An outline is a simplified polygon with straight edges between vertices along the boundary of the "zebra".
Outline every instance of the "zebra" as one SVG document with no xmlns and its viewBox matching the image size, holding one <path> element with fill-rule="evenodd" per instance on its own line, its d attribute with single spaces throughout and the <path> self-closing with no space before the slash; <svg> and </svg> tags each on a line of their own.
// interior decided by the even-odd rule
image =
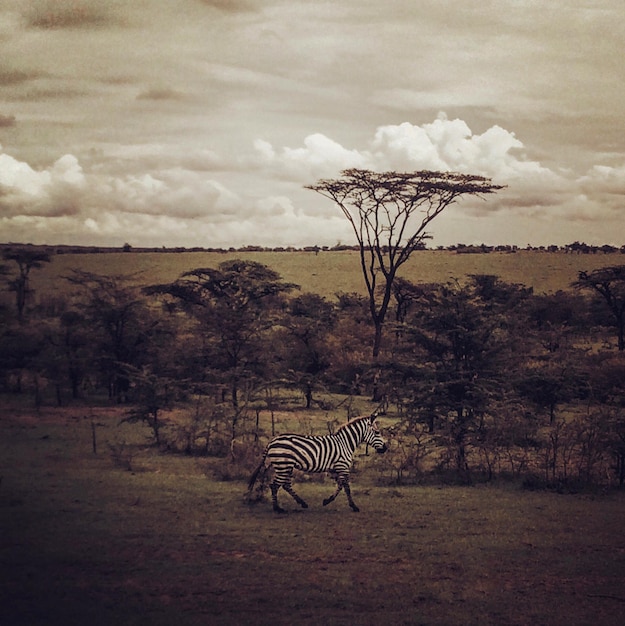
<svg viewBox="0 0 625 626">
<path fill-rule="evenodd" d="M 274 476 L 270 486 L 272 497 L 273 511 L 280 513 L 286 512 L 279 506 L 277 497 L 279 489 L 283 487 L 302 508 L 308 508 L 308 504 L 293 490 L 292 484 L 293 470 L 296 469 L 307 472 L 329 472 L 337 482 L 336 491 L 322 502 L 324 506 L 333 502 L 339 493 L 344 489 L 350 508 L 357 513 L 359 510 L 352 497 L 349 482 L 349 476 L 355 450 L 362 443 L 370 444 L 379 454 L 387 451 L 387 445 L 381 435 L 376 422 L 377 412 L 371 415 L 356 417 L 340 427 L 333 435 L 309 436 L 294 434 L 285 434 L 277 436 L 266 446 L 261 462 L 250 478 L 247 491 L 250 493 L 260 473 L 273 466 Z"/>
</svg>

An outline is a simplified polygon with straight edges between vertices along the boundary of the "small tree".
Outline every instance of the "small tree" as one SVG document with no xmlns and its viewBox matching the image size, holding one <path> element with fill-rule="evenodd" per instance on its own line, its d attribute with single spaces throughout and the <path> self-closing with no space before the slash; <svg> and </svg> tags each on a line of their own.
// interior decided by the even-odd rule
<svg viewBox="0 0 625 626">
<path fill-rule="evenodd" d="M 150 344 L 149 340 L 158 323 L 139 288 L 131 284 L 137 275 L 116 275 L 108 276 L 72 269 L 72 274 L 65 279 L 78 288 L 75 306 L 82 319 L 81 324 L 86 325 L 90 332 L 87 339 L 90 343 L 94 360 L 98 362 L 102 373 L 106 380 L 109 397 L 116 398 L 120 402 L 128 394 L 129 384 L 127 370 L 128 366 L 141 367 L 147 361 Z"/>
<path fill-rule="evenodd" d="M 23 248 L 11 249 L 3 253 L 3 259 L 13 261 L 18 265 L 18 275 L 8 281 L 9 290 L 15 292 L 17 314 L 20 323 L 23 319 L 25 308 L 28 297 L 31 292 L 30 285 L 30 271 L 34 268 L 41 268 L 44 263 L 49 263 L 51 259 L 49 254 L 45 252 Z"/>
<path fill-rule="evenodd" d="M 289 366 L 289 376 L 303 392 L 306 400 L 306 408 L 311 409 L 313 400 L 313 392 L 320 384 L 320 379 L 330 366 L 332 362 L 329 345 L 329 334 L 336 322 L 336 314 L 333 304 L 325 300 L 322 296 L 311 293 L 306 293 L 295 298 L 290 302 L 289 315 L 285 316 L 283 323 L 285 331 L 283 346 L 284 350 L 284 360 Z"/>
<path fill-rule="evenodd" d="M 581 289 L 590 289 L 602 296 L 608 306 L 617 330 L 619 352 L 625 350 L 625 265 L 616 266 L 600 268 L 589 273 L 584 271 L 579 272 L 578 280 L 572 285 Z"/>
<path fill-rule="evenodd" d="M 556 420 L 556 411 L 560 405 L 571 400 L 585 390 L 586 386 L 581 375 L 575 365 L 574 357 L 579 358 L 579 353 L 573 352 L 544 358 L 537 363 L 533 363 L 521 369 L 519 377 L 514 381 L 516 390 L 520 397 L 529 402 L 532 407 L 540 413 L 547 412 L 549 416 L 549 424 L 553 425 Z"/>
<path fill-rule="evenodd" d="M 197 343 L 203 342 L 203 366 L 199 377 L 204 380 L 209 375 L 218 383 L 229 389 L 232 408 L 232 439 L 236 436 L 237 425 L 245 405 L 249 391 L 254 385 L 255 378 L 265 370 L 270 357 L 269 337 L 280 319 L 284 307 L 283 296 L 297 286 L 283 282 L 279 274 L 260 263 L 236 259 L 223 262 L 216 268 L 198 268 L 185 273 L 173 283 L 148 287 L 148 293 L 173 296 L 187 312 L 197 321 L 199 337 Z"/>
<path fill-rule="evenodd" d="M 24 382 L 33 378 L 37 380 L 41 354 L 45 347 L 45 337 L 39 325 L 14 325 L 1 331 L 0 336 L 0 385 L 17 393 L 22 393 L 25 387 Z M 38 402 L 38 390 L 35 388 L 36 401 Z"/>
<path fill-rule="evenodd" d="M 160 447 L 163 442 L 161 432 L 166 424 L 162 417 L 162 412 L 172 408 L 174 400 L 181 395 L 179 381 L 158 376 L 146 368 L 140 369 L 127 366 L 127 377 L 133 386 L 135 403 L 133 407 L 127 411 L 126 417 L 121 421 L 131 423 L 142 422 L 150 428 L 156 445 Z"/>
<path fill-rule="evenodd" d="M 474 278 L 472 283 L 464 286 L 454 283 L 433 287 L 424 292 L 405 328 L 405 343 L 410 355 L 419 359 L 419 369 L 413 373 L 409 386 L 413 389 L 412 409 L 419 418 L 429 422 L 430 430 L 434 430 L 434 419 L 438 422 L 437 437 L 447 449 L 459 477 L 470 481 L 468 449 L 479 433 L 490 410 L 506 393 L 510 371 L 511 337 L 508 328 L 506 310 L 508 303 L 494 304 L 493 299 L 484 299 L 483 282 Z M 417 354 L 412 352 L 416 347 L 421 351 Z"/>
<path fill-rule="evenodd" d="M 487 194 L 502 189 L 485 177 L 449 172 L 420 171 L 409 173 L 388 172 L 378 173 L 361 169 L 350 169 L 342 171 L 342 178 L 321 180 L 306 187 L 330 199 L 336 203 L 350 223 L 358 241 L 361 267 L 369 299 L 369 310 L 375 329 L 372 357 L 377 360 L 381 347 L 384 322 L 393 293 L 393 285 L 399 269 L 410 257 L 414 251 L 424 247 L 424 240 L 429 237 L 426 228 L 444 209 L 462 196 Z"/>
</svg>

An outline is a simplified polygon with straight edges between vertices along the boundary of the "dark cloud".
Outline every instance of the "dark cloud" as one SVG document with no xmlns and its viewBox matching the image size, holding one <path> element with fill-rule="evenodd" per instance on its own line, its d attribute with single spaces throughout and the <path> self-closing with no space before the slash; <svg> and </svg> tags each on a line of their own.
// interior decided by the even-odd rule
<svg viewBox="0 0 625 626">
<path fill-rule="evenodd" d="M 105 85 L 120 86 L 131 85 L 136 83 L 137 79 L 129 75 L 119 74 L 111 74 L 103 77 L 99 77 L 100 82 Z"/>
<path fill-rule="evenodd" d="M 254 11 L 257 3 L 251 0 L 197 0 L 202 4 L 217 9 L 221 11 L 234 13 L 241 12 Z"/>
<path fill-rule="evenodd" d="M 89 91 L 61 85 L 53 85 L 49 86 L 37 86 L 18 93 L 9 99 L 13 100 L 24 101 L 60 100 L 80 98 L 85 97 L 89 95 Z"/>
<path fill-rule="evenodd" d="M 16 69 L 0 68 L 0 86 L 12 86 L 21 85 L 27 82 L 42 77 L 41 73 L 30 71 L 25 71 Z"/>
<path fill-rule="evenodd" d="M 152 88 L 137 94 L 137 100 L 178 100 L 186 98 L 184 94 L 173 89 L 167 88 Z"/>
<path fill-rule="evenodd" d="M 16 124 L 16 120 L 15 116 L 9 115 L 8 116 L 0 114 L 0 128 L 4 128 L 13 126 Z"/>
<path fill-rule="evenodd" d="M 24 16 L 29 27 L 40 29 L 65 29 L 98 28 L 119 24 L 119 18 L 115 13 L 110 2 L 93 0 L 69 0 L 65 1 L 53 0 L 40 0 L 24 11 Z"/>
<path fill-rule="evenodd" d="M 29 217 L 55 218 L 62 217 L 74 217 L 80 214 L 81 210 L 80 199 L 70 194 L 64 195 L 61 190 L 44 197 L 31 197 L 25 194 L 20 195 L 13 193 L 7 188 L 0 185 L 0 210 L 5 218 L 18 216 Z"/>
</svg>

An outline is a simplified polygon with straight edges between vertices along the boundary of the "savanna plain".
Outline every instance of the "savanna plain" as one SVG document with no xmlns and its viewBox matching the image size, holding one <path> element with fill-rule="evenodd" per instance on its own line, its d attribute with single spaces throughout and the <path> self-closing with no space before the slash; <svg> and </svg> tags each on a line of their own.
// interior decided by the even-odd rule
<svg viewBox="0 0 625 626">
<path fill-rule="evenodd" d="M 215 267 L 221 262 L 238 258 L 263 263 L 279 273 L 284 281 L 299 285 L 302 291 L 310 291 L 331 299 L 338 293 L 365 292 L 358 254 L 354 251 L 324 251 L 317 254 L 303 251 L 283 252 L 264 251 L 258 252 L 237 251 L 219 252 L 163 252 L 54 255 L 51 261 L 31 276 L 32 288 L 41 295 L 67 290 L 67 282 L 63 279 L 74 269 L 90 272 L 113 275 L 134 274 L 137 283 L 147 284 L 172 282 L 184 272 L 198 268 Z M 571 254 L 530 250 L 520 250 L 514 253 L 458 254 L 450 250 L 423 250 L 414 253 L 400 271 L 400 275 L 415 283 L 443 283 L 453 280 L 464 280 L 468 275 L 493 274 L 505 282 L 533 287 L 535 293 L 548 293 L 570 288 L 570 284 L 577 279 L 579 271 L 590 271 L 604 266 L 623 264 L 625 260 L 622 254 Z"/>
<path fill-rule="evenodd" d="M 571 494 L 522 490 L 518 484 L 394 486 L 371 470 L 372 459 L 359 455 L 353 477 L 353 496 L 362 511 L 353 514 L 342 495 L 327 508 L 320 503 L 333 489 L 332 480 L 299 480 L 297 489 L 311 507 L 302 511 L 282 492 L 280 501 L 289 513 L 276 516 L 267 500 L 251 505 L 245 502 L 245 477 L 224 473 L 224 460 L 168 454 L 154 448 L 144 425 L 121 423 L 125 407 L 110 405 L 33 406 L 17 396 L 0 398 L 0 625 L 334 624 L 519 624 L 622 624 L 625 616 L 625 496 L 619 489 Z M 405 270 L 412 281 L 433 282 L 487 273 L 546 292 L 567 288 L 580 271 L 619 263 L 620 258 L 540 253 L 461 255 L 441 251 L 418 253 Z M 165 282 L 194 267 L 212 266 L 237 254 L 121 254 L 57 256 L 32 279 L 34 288 L 53 294 L 71 268 L 114 274 L 142 271 L 140 282 Z M 337 292 L 361 291 L 358 262 L 355 253 L 256 253 L 249 257 L 275 268 L 286 279 L 330 297 Z M 306 420 L 327 420 L 326 413 L 309 413 Z M 276 415 L 278 430 L 294 417 Z"/>
</svg>

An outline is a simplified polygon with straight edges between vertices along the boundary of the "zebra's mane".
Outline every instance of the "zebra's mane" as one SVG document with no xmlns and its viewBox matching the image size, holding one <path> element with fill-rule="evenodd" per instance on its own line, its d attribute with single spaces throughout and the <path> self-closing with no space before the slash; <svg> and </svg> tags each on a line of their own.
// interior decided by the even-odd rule
<svg viewBox="0 0 625 626">
<path fill-rule="evenodd" d="M 362 421 L 367 419 L 371 419 L 369 415 L 366 415 L 362 416 L 358 416 L 351 419 L 347 422 L 343 424 L 337 429 L 337 433 L 348 428 L 351 425 L 357 422 Z"/>
</svg>

